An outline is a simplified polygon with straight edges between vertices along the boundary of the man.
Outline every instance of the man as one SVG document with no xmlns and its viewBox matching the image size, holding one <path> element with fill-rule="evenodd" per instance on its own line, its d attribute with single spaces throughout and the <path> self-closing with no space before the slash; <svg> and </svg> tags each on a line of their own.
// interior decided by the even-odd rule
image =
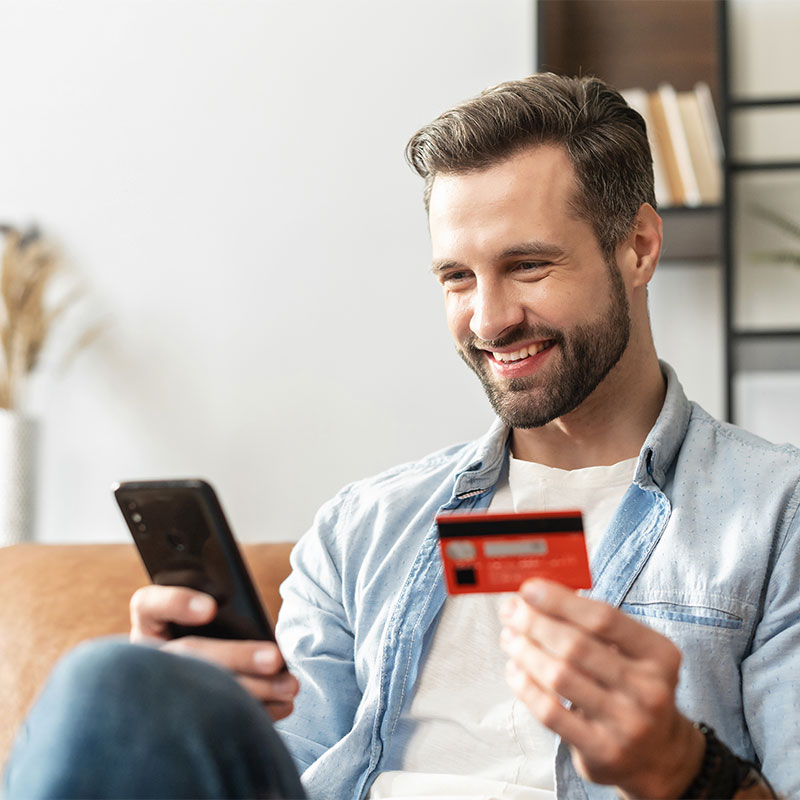
<svg viewBox="0 0 800 800">
<path fill-rule="evenodd" d="M 187 639 L 165 643 L 162 649 L 195 654 L 225 666 L 274 715 L 311 798 L 494 797 L 772 797 L 752 759 L 780 792 L 800 793 L 798 718 L 800 659 L 800 455 L 715 421 L 686 399 L 672 369 L 657 360 L 647 314 L 647 287 L 659 257 L 662 231 L 653 196 L 651 159 L 641 118 L 601 81 L 540 75 L 493 88 L 422 128 L 408 144 L 408 159 L 424 179 L 435 275 L 443 289 L 448 323 L 459 353 L 480 378 L 499 419 L 484 438 L 349 486 L 320 511 L 312 529 L 295 549 L 277 632 L 285 655 L 299 686 L 272 645 Z M 177 793 L 176 775 L 204 773 L 186 792 L 243 796 L 276 785 L 284 796 L 301 796 L 270 732 L 234 681 L 196 660 L 168 658 L 161 650 L 118 646 L 101 658 L 98 647 L 62 667 L 31 718 L 29 740 L 11 761 L 9 798 L 19 796 L 44 741 L 59 742 L 50 786 L 60 790 L 79 772 L 98 785 L 97 770 L 87 769 L 86 745 L 64 748 L 65 728 L 52 722 L 53 709 L 79 708 L 90 723 L 92 748 L 114 741 L 141 705 L 142 687 L 127 703 L 119 697 L 131 675 L 169 688 L 163 703 L 185 698 L 173 714 L 159 708 L 151 745 L 136 757 L 140 766 L 168 749 L 175 763 L 159 766 L 160 783 Z M 583 508 L 594 584 L 588 597 L 544 581 L 529 581 L 513 596 L 445 596 L 433 521 L 439 510 L 577 508 Z M 148 586 L 133 600 L 133 638 L 165 638 L 166 622 L 201 623 L 214 616 L 213 601 L 187 590 Z M 132 784 L 129 769 L 106 769 L 101 787 L 156 792 L 153 781 Z M 85 685 L 106 686 L 112 709 L 126 708 L 126 722 L 108 722 Z M 254 752 L 248 723 L 269 743 L 270 775 Z M 182 722 L 180 735 L 162 736 L 165 718 Z M 209 721 L 206 706 L 224 694 L 227 702 Z"/>
</svg>

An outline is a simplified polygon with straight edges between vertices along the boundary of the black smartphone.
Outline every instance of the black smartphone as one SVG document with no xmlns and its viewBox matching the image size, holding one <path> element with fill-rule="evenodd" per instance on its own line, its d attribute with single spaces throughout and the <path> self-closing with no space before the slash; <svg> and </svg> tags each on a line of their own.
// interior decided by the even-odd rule
<svg viewBox="0 0 800 800">
<path fill-rule="evenodd" d="M 275 640 L 274 631 L 247 569 L 215 492 L 209 483 L 198 479 L 120 482 L 114 488 L 114 494 L 148 573 L 154 584 L 185 586 L 213 595 L 218 605 L 218 612 L 213 622 L 200 626 L 171 625 L 171 636 L 199 635 L 225 639 Z"/>
</svg>

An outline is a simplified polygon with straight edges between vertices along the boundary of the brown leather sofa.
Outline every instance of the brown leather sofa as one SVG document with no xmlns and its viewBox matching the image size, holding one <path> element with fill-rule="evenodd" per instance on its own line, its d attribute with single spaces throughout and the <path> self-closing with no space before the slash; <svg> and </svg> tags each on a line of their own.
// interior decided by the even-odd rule
<svg viewBox="0 0 800 800">
<path fill-rule="evenodd" d="M 115 633 L 126 633 L 129 626 L 128 601 L 134 590 L 148 581 L 132 544 L 71 545 L 26 544 L 0 548 L 0 766 L 4 763 L 16 729 L 54 663 L 67 650 L 84 639 Z M 273 619 L 277 617 L 280 604 L 278 587 L 289 572 L 289 554 L 293 543 L 244 544 L 243 550 L 254 580 Z"/>
</svg>

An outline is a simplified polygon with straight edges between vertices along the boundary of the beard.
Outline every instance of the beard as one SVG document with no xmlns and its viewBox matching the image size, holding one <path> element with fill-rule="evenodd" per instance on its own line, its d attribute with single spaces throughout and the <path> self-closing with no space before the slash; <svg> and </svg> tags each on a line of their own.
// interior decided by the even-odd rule
<svg viewBox="0 0 800 800">
<path fill-rule="evenodd" d="M 475 336 L 458 346 L 458 354 L 478 376 L 496 414 L 509 426 L 523 429 L 540 427 L 574 410 L 589 396 L 621 358 L 629 342 L 631 325 L 629 304 L 621 274 L 615 261 L 609 261 L 610 306 L 599 320 L 566 331 L 544 326 L 521 326 L 499 339 L 481 343 L 485 347 L 491 349 L 505 348 L 517 342 L 551 340 L 551 345 L 558 348 L 554 364 L 545 366 L 550 378 L 542 378 L 539 374 L 507 380 L 501 382 L 493 375 L 484 350 L 477 347 Z"/>
</svg>

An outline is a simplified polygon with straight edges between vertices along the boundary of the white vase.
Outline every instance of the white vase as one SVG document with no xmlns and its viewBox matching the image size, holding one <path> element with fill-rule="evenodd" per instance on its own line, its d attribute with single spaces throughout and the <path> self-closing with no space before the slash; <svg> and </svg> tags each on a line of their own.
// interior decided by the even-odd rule
<svg viewBox="0 0 800 800">
<path fill-rule="evenodd" d="M 38 422 L 16 411 L 0 409 L 0 547 L 33 540 L 35 527 L 35 502 Z"/>
</svg>

